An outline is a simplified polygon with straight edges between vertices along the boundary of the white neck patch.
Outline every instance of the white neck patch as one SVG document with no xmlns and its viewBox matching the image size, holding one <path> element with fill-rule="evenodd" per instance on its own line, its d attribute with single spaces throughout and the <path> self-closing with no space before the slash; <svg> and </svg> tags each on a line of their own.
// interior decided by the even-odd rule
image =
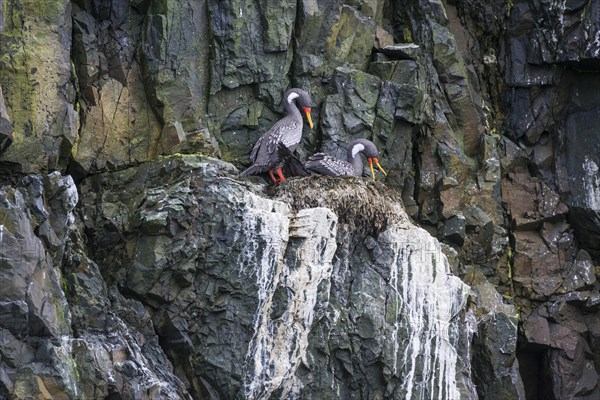
<svg viewBox="0 0 600 400">
<path fill-rule="evenodd" d="M 293 92 L 288 95 L 287 102 L 291 104 L 293 100 L 299 97 L 299 95 L 297 93 Z"/>
<path fill-rule="evenodd" d="M 359 143 L 355 145 L 354 145 L 351 150 L 351 154 L 353 158 L 357 156 L 358 153 L 364 150 L 365 150 L 365 146 L 363 144 Z"/>
</svg>

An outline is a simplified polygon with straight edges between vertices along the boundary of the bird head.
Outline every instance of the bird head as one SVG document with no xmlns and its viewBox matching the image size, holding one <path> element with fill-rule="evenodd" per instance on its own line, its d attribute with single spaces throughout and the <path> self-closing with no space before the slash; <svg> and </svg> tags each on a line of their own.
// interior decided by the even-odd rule
<svg viewBox="0 0 600 400">
<path fill-rule="evenodd" d="M 361 152 L 364 154 L 368 161 L 373 181 L 375 180 L 375 176 L 373 164 L 387 177 L 387 173 L 381 166 L 378 161 L 379 153 L 375 145 L 370 141 L 366 139 L 358 139 L 350 143 L 351 157 L 354 157 L 357 153 Z"/>
<path fill-rule="evenodd" d="M 299 106 L 306 116 L 306 118 L 311 129 L 313 128 L 313 124 L 311 116 L 312 101 L 310 95 L 305 91 L 301 89 L 297 88 L 293 88 L 284 93 L 284 100 L 291 104 L 295 100 Z"/>
</svg>

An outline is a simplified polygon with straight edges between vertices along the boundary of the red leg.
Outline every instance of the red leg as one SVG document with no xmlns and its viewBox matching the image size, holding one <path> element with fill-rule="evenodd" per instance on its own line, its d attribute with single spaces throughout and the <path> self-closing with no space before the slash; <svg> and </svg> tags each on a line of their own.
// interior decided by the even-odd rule
<svg viewBox="0 0 600 400">
<path fill-rule="evenodd" d="M 278 175 L 280 179 L 279 182 L 282 182 L 286 180 L 286 179 L 283 173 L 282 168 L 283 167 L 279 167 L 276 169 L 277 175 Z"/>
<path fill-rule="evenodd" d="M 273 170 L 269 170 L 268 172 L 269 176 L 271 179 L 273 183 L 278 183 L 278 182 L 273 173 Z"/>
</svg>

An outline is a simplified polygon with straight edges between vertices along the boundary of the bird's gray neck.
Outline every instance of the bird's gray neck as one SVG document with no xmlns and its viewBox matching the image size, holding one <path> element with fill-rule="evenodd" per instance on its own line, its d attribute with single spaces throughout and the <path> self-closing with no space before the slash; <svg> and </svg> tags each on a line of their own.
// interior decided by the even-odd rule
<svg viewBox="0 0 600 400">
<path fill-rule="evenodd" d="M 351 164 L 356 176 L 362 175 L 363 169 L 363 162 L 360 153 L 362 152 L 353 146 L 349 146 L 347 153 L 347 161 Z"/>
<path fill-rule="evenodd" d="M 284 99 L 284 109 L 286 110 L 286 114 L 287 116 L 291 116 L 296 119 L 302 120 L 302 117 L 300 111 L 297 106 L 293 100 L 294 99 Z"/>
</svg>

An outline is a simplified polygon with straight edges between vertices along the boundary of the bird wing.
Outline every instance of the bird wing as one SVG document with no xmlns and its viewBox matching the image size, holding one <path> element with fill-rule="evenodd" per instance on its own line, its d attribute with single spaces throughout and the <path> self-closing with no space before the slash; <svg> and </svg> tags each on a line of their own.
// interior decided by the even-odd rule
<svg viewBox="0 0 600 400">
<path fill-rule="evenodd" d="M 300 124 L 296 121 L 285 118 L 278 121 L 264 134 L 257 141 L 250 155 L 250 159 L 254 164 L 261 165 L 273 164 L 279 162 L 279 156 L 277 150 L 278 143 L 282 143 L 293 151 L 300 141 L 301 137 L 301 129 L 298 129 Z M 295 133 L 299 131 L 299 136 Z"/>
<path fill-rule="evenodd" d="M 354 171 L 351 164 L 328 155 L 324 153 L 317 153 L 309 157 L 309 158 L 305 165 L 306 168 L 312 171 L 323 175 L 336 176 L 347 176 L 354 175 Z"/>
<path fill-rule="evenodd" d="M 278 153 L 281 160 L 284 166 L 288 168 L 292 176 L 308 176 L 312 174 L 307 170 L 301 160 L 296 157 L 289 148 L 282 143 L 279 143 L 278 148 Z"/>
<path fill-rule="evenodd" d="M 253 163 L 256 162 L 257 157 L 259 152 L 263 145 L 263 141 L 265 141 L 266 135 L 267 134 L 263 134 L 257 141 L 254 146 L 252 150 L 250 155 L 250 159 Z"/>
<path fill-rule="evenodd" d="M 302 134 L 302 123 L 298 123 L 298 122 L 290 119 L 287 123 L 283 124 L 280 129 L 281 133 L 281 137 L 280 141 L 288 148 L 293 151 L 300 142 Z"/>
</svg>

